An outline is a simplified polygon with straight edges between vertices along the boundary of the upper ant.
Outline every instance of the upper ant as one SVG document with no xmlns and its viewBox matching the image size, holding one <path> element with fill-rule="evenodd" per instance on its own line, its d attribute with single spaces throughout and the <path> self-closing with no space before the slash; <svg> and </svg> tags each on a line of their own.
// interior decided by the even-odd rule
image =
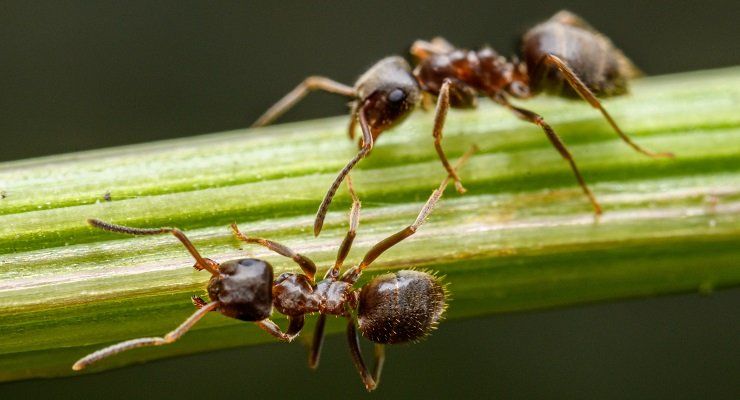
<svg viewBox="0 0 740 400">
<path fill-rule="evenodd" d="M 624 142 L 637 151 L 651 157 L 673 157 L 672 153 L 655 153 L 638 146 L 621 130 L 597 98 L 626 94 L 629 79 L 640 75 L 640 71 L 610 40 L 572 12 L 563 10 L 529 30 L 523 37 L 522 51 L 524 62 L 514 57 L 510 62 L 487 46 L 477 51 L 458 49 L 442 38 L 414 42 L 410 51 L 418 63 L 413 70 L 403 58 L 396 56 L 384 58 L 373 66 L 350 87 L 321 76 L 310 76 L 264 113 L 252 126 L 267 125 L 288 110 L 310 91 L 322 90 L 352 98 L 349 136 L 353 139 L 355 125 L 359 122 L 363 134 L 359 153 L 339 172 L 319 207 L 314 225 L 314 234 L 318 235 L 331 200 L 344 177 L 372 148 L 374 142 L 382 132 L 402 121 L 420 103 L 426 104 L 432 95 L 437 97 L 433 134 L 435 147 L 444 167 L 453 179 L 459 192 L 465 192 L 461 182 L 449 164 L 441 146 L 443 125 L 449 108 L 473 108 L 477 106 L 477 96 L 485 96 L 508 109 L 521 119 L 540 126 L 551 143 L 569 164 L 579 184 L 591 203 L 596 214 L 602 214 L 602 208 L 580 174 L 573 157 L 561 139 L 539 114 L 510 104 L 508 98 L 526 99 L 542 92 L 568 98 L 581 98 L 599 111 Z"/>
<path fill-rule="evenodd" d="M 195 260 L 194 269 L 207 271 L 212 274 L 207 287 L 209 303 L 197 296 L 192 296 L 192 302 L 199 309 L 174 330 L 162 337 L 137 338 L 109 346 L 83 357 L 71 367 L 76 371 L 102 359 L 133 348 L 168 344 L 177 340 L 210 311 L 219 311 L 225 316 L 255 323 L 262 329 L 282 341 L 291 342 L 303 328 L 305 314 L 320 313 L 309 352 L 309 366 L 314 369 L 318 366 L 327 314 L 347 318 L 347 338 L 352 359 L 367 390 L 372 390 L 378 385 L 385 357 L 384 345 L 416 341 L 428 335 L 437 325 L 446 309 L 446 287 L 434 273 L 416 270 L 403 270 L 378 276 L 359 289 L 353 287 L 366 268 L 384 252 L 415 233 L 425 221 L 444 192 L 449 180 L 448 175 L 429 198 L 412 224 L 374 245 L 365 255 L 360 263 L 340 274 L 343 263 L 353 243 L 359 223 L 360 205 L 348 178 L 348 183 L 353 200 L 350 215 L 349 228 L 339 248 L 334 264 L 320 281 L 314 281 L 317 268 L 313 261 L 281 244 L 267 239 L 250 237 L 242 233 L 235 223 L 231 225 L 234 235 L 243 242 L 261 245 L 276 253 L 294 260 L 304 273 L 283 273 L 273 281 L 273 267 L 267 262 L 259 259 L 245 258 L 218 263 L 201 255 L 182 231 L 176 228 L 143 229 L 116 225 L 95 219 L 87 220 L 91 226 L 113 232 L 135 235 L 152 235 L 170 233 L 179 239 Z M 363 336 L 375 343 L 375 365 L 372 374 L 367 369 L 360 350 L 353 312 L 357 314 L 356 322 Z M 270 319 L 273 308 L 288 317 L 289 324 L 286 332 Z M 463 155 L 455 167 L 459 167 L 471 154 L 472 150 Z"/>
</svg>

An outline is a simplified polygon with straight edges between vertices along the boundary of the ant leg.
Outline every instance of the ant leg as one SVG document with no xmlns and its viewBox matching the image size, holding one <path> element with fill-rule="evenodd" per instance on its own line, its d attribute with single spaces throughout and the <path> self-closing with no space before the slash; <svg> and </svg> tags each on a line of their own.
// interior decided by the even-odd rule
<svg viewBox="0 0 740 400">
<path fill-rule="evenodd" d="M 183 335 L 196 323 L 209 312 L 215 310 L 219 304 L 218 302 L 212 302 L 207 304 L 198 310 L 174 330 L 162 337 L 139 338 L 126 341 L 101 349 L 90 354 L 77 361 L 72 367 L 72 369 L 78 371 L 102 359 L 130 349 L 147 346 L 156 346 L 168 344 L 177 340 Z"/>
<path fill-rule="evenodd" d="M 109 223 L 96 219 L 87 219 L 88 224 L 94 227 L 112 232 L 134 235 L 156 235 L 166 233 L 172 233 L 176 238 L 180 240 L 196 261 L 194 268 L 198 270 L 207 270 L 214 276 L 219 274 L 218 269 L 218 264 L 211 259 L 203 258 L 183 232 L 176 228 L 167 227 L 157 228 L 133 228 Z"/>
<path fill-rule="evenodd" d="M 191 296 L 191 301 L 196 308 L 200 309 L 204 307 L 208 304 L 202 297 L 196 295 L 192 295 L 194 296 Z"/>
<path fill-rule="evenodd" d="M 569 163 L 572 170 L 583 191 L 589 199 L 597 215 L 602 213 L 602 208 L 581 175 L 574 160 L 572 155 L 558 135 L 555 132 L 544 120 L 541 116 L 531 111 L 514 106 L 507 101 L 503 96 L 495 96 L 493 100 L 511 110 L 518 118 L 537 125 L 541 127 L 552 144 L 565 160 Z"/>
<path fill-rule="evenodd" d="M 373 136 L 366 117 L 365 109 L 361 108 L 358 113 L 360 125 L 363 133 L 362 146 L 356 156 L 351 159 L 339 173 L 330 187 L 322 201 L 317 212 L 314 224 L 314 233 L 317 237 L 321 231 L 328 208 L 339 186 L 344 179 L 355 165 L 370 152 L 373 146 Z"/>
<path fill-rule="evenodd" d="M 269 124 L 287 111 L 311 91 L 320 90 L 349 97 L 355 97 L 356 95 L 354 88 L 321 76 L 309 76 L 295 88 L 267 110 L 251 127 L 257 127 Z"/>
<path fill-rule="evenodd" d="M 363 359 L 360 348 L 359 341 L 354 322 L 350 317 L 347 327 L 347 338 L 350 351 L 353 362 L 360 375 L 365 386 L 368 391 L 372 391 L 378 386 L 385 359 L 384 345 L 380 344 L 375 344 L 375 350 L 374 354 L 375 362 L 375 366 L 371 375 L 366 366 Z"/>
<path fill-rule="evenodd" d="M 320 314 L 318 318 L 311 344 L 308 363 L 311 369 L 316 369 L 319 364 L 321 351 L 323 346 L 324 338 L 324 331 L 326 320 L 326 314 Z"/>
<path fill-rule="evenodd" d="M 298 316 L 289 316 L 289 326 L 287 332 L 282 332 L 279 326 L 274 322 L 268 318 L 257 322 L 256 323 L 260 328 L 282 341 L 290 342 L 298 336 L 304 325 L 305 319 L 303 314 Z"/>
<path fill-rule="evenodd" d="M 441 145 L 443 130 L 446 118 L 450 105 L 449 95 L 450 87 L 452 83 L 449 79 L 445 79 L 439 94 L 435 113 L 435 117 L 433 130 L 434 144 L 440 160 L 447 171 L 450 177 L 454 180 L 456 189 L 459 193 L 463 193 L 466 191 L 456 171 L 451 166 Z"/>
<path fill-rule="evenodd" d="M 339 248 L 335 262 L 335 265 L 329 270 L 327 272 L 324 279 L 336 280 L 339 276 L 340 271 L 344 261 L 350 250 L 356 235 L 356 232 L 359 222 L 361 204 L 354 190 L 352 183 L 351 176 L 347 175 L 347 180 L 348 188 L 353 201 L 350 213 L 350 222 L 348 231 Z"/>
<path fill-rule="evenodd" d="M 355 283 L 363 271 L 367 267 L 384 252 L 415 233 L 419 227 L 423 224 L 432 211 L 434 207 L 443 194 L 446 187 L 449 182 L 450 177 L 447 175 L 438 188 L 434 190 L 418 215 L 414 223 L 394 234 L 379 242 L 368 251 L 359 265 L 345 272 L 341 279 L 346 282 Z M 460 158 L 455 166 L 456 169 L 460 168 L 477 148 L 473 147 Z"/>
<path fill-rule="evenodd" d="M 354 140 L 355 136 L 355 131 L 358 117 L 357 112 L 357 101 L 352 101 L 350 107 L 351 108 L 350 115 L 350 121 L 348 125 L 348 135 L 350 140 Z"/>
<path fill-rule="evenodd" d="M 600 102 L 595 96 L 574 72 L 570 68 L 563 60 L 552 54 L 548 54 L 544 59 L 544 62 L 555 67 L 563 74 L 570 86 L 578 92 L 581 97 L 593 107 L 599 110 L 604 117 L 624 142 L 638 152 L 654 158 L 674 158 L 674 154 L 667 152 L 656 153 L 641 147 L 630 139 L 619 127 L 609 114 L 603 107 Z"/>
<path fill-rule="evenodd" d="M 300 267 L 308 278 L 313 282 L 317 268 L 313 261 L 307 257 L 295 252 L 289 248 L 279 243 L 266 239 L 249 237 L 243 234 L 239 229 L 235 222 L 230 225 L 236 238 L 247 243 L 251 243 L 258 244 L 271 250 L 280 255 L 293 259 Z"/>
<path fill-rule="evenodd" d="M 375 381 L 377 387 L 380 383 L 380 378 L 385 361 L 385 345 L 383 344 L 375 343 L 374 348 L 374 352 L 375 366 L 373 372 L 373 377 Z"/>
</svg>

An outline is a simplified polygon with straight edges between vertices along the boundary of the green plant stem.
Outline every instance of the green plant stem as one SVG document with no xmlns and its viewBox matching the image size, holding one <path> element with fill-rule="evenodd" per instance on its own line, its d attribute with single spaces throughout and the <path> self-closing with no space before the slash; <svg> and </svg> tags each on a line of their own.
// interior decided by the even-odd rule
<svg viewBox="0 0 740 400">
<path fill-rule="evenodd" d="M 710 294 L 714 289 L 740 285 L 740 67 L 644 79 L 635 83 L 632 95 L 605 101 L 607 108 L 630 137 L 648 149 L 675 152 L 675 160 L 655 160 L 636 153 L 621 142 L 597 112 L 584 103 L 542 97 L 521 104 L 543 115 L 563 137 L 606 213 L 597 219 L 567 166 L 538 129 L 485 100 L 477 110 L 450 112 L 442 145 L 453 159 L 475 144 L 481 149 L 460 174 L 469 193 L 461 196 L 449 189 L 426 225 L 417 234 L 382 256 L 367 275 L 400 268 L 418 267 L 436 270 L 447 276 L 453 296 L 449 319 L 631 297 L 694 291 Z M 94 230 L 84 223 L 90 217 L 137 227 L 177 226 L 184 229 L 204 256 L 220 261 L 247 255 L 268 259 L 279 273 L 298 270 L 294 263 L 253 246 L 245 246 L 233 239 L 226 225 L 235 220 L 246 233 L 277 240 L 314 259 L 322 272 L 330 265 L 347 226 L 349 196 L 343 188 L 333 203 L 321 236 L 315 239 L 310 230 L 316 207 L 336 172 L 357 150 L 346 138 L 346 117 L 342 117 L 0 164 L 0 188 L 7 196 L 0 201 L 0 381 L 73 374 L 69 366 L 80 356 L 108 344 L 130 338 L 165 334 L 194 311 L 188 296 L 202 293 L 209 274 L 194 271 L 188 255 L 172 236 L 132 237 Z M 372 244 L 412 222 L 424 201 L 444 175 L 431 141 L 432 114 L 421 111 L 394 130 L 383 134 L 369 158 L 362 161 L 352 176 L 364 205 L 357 240 L 347 263 L 357 262 Z M 177 344 L 133 351 L 102 361 L 93 371 L 147 360 L 273 340 L 254 326 L 213 314 L 203 320 Z M 329 324 L 330 333 L 343 329 L 341 324 Z M 311 324 L 302 336 L 310 337 Z"/>
</svg>

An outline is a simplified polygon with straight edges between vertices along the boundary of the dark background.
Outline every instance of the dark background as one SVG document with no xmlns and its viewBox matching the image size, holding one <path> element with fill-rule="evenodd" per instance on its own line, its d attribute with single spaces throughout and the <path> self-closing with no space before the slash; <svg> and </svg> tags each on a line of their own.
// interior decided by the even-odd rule
<svg viewBox="0 0 740 400">
<path fill-rule="evenodd" d="M 615 41 L 648 75 L 734 65 L 740 61 L 738 49 L 738 1 L 620 1 L 608 2 L 580 1 L 552 2 L 525 0 L 510 2 L 490 1 L 428 1 L 353 2 L 349 1 L 240 3 L 228 2 L 168 1 L 151 4 L 132 1 L 0 2 L 0 136 L 3 140 L 0 161 L 247 127 L 259 114 L 309 74 L 323 74 L 349 84 L 375 61 L 389 54 L 404 54 L 413 40 L 441 35 L 461 46 L 476 47 L 488 42 L 503 54 L 514 54 L 516 40 L 527 28 L 564 7 L 578 13 Z M 345 113 L 344 100 L 316 93 L 284 120 L 332 115 Z"/>
<path fill-rule="evenodd" d="M 219 131 L 244 127 L 307 75 L 320 73 L 350 84 L 367 67 L 386 54 L 403 53 L 414 39 L 441 35 L 462 46 L 476 47 L 487 42 L 506 55 L 514 52 L 516 39 L 526 28 L 563 8 L 571 9 L 609 36 L 649 75 L 735 65 L 739 62 L 738 1 L 671 2 L 513 1 L 452 1 L 216 3 L 189 1 L 153 2 L 0 2 L 0 161 Z M 736 289 L 707 296 L 686 295 L 447 322 L 424 344 L 390 349 L 383 382 L 374 398 L 447 397 L 466 395 L 491 398 L 740 398 L 740 291 Z M 30 381 L 0 385 L 0 397 L 37 398 L 70 397 L 136 398 L 143 397 L 334 398 L 361 395 L 363 391 L 341 336 L 329 339 L 320 371 L 311 373 L 305 365 L 305 351 L 298 345 L 271 345 L 197 355 L 76 378 Z M 316 93 L 283 119 L 291 120 L 345 113 L 344 100 Z"/>
</svg>

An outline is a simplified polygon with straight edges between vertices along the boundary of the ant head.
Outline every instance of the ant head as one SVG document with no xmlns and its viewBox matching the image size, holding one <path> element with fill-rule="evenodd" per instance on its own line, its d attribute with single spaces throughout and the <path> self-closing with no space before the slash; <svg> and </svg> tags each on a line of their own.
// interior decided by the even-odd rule
<svg viewBox="0 0 740 400">
<path fill-rule="evenodd" d="M 374 131 L 379 132 L 390 127 L 399 122 L 410 113 L 421 98 L 421 93 L 418 83 L 411 73 L 410 65 L 402 58 L 395 56 L 383 59 L 377 63 L 359 78 L 355 86 L 359 99 L 359 106 L 364 113 L 370 126 Z"/>
<path fill-rule="evenodd" d="M 377 277 L 361 289 L 359 298 L 358 317 L 358 324 L 363 336 L 376 343 L 387 344 L 399 343 L 418 340 L 429 334 L 436 326 L 446 308 L 446 289 L 440 282 L 438 277 L 425 272 L 412 270 L 404 270 L 394 273 L 385 274 Z"/>
<path fill-rule="evenodd" d="M 528 72 L 526 63 L 518 61 L 518 58 L 514 57 L 511 63 L 512 67 L 511 76 L 508 84 L 506 87 L 506 92 L 517 98 L 528 98 L 532 96 L 532 92 L 531 92 Z"/>
<path fill-rule="evenodd" d="M 272 296 L 273 270 L 271 265 L 263 260 L 247 258 L 227 261 L 219 265 L 219 274 L 211 277 L 207 288 L 210 300 L 219 302 L 219 310 L 226 316 L 245 321 L 259 321 L 269 317 L 272 310 Z"/>
</svg>

